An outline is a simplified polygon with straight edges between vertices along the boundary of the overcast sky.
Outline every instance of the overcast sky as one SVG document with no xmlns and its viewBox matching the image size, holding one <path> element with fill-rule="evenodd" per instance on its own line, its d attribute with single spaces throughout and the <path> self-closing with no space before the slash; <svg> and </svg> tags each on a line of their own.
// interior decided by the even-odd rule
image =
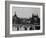
<svg viewBox="0 0 46 38">
<path fill-rule="evenodd" d="M 36 8 L 28 7 L 13 7 L 12 10 L 12 15 L 13 17 L 16 11 L 17 16 L 21 18 L 27 18 L 32 17 L 32 14 L 38 14 L 39 18 L 40 16 L 40 8 Z"/>
</svg>

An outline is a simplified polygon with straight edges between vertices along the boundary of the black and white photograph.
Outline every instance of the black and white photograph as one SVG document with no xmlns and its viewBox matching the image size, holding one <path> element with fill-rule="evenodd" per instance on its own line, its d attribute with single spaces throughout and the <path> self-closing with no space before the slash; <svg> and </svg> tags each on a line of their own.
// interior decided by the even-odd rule
<svg viewBox="0 0 46 38">
<path fill-rule="evenodd" d="M 21 2 L 9 1 L 11 2 L 6 2 L 6 26 L 7 24 L 6 29 L 6 36 L 9 36 L 10 33 L 10 36 L 21 36 L 34 35 L 43 35 L 44 33 L 44 3 L 40 3 L 28 2 Z"/>
<path fill-rule="evenodd" d="M 40 8 L 38 8 L 32 7 L 34 8 L 30 7 L 12 7 L 12 30 L 15 31 L 27 31 L 31 30 L 29 31 L 34 30 L 40 30 Z"/>
<path fill-rule="evenodd" d="M 43 12 L 42 11 L 42 6 L 30 5 L 22 5 L 18 4 L 20 5 L 16 4 L 11 4 L 10 7 L 10 31 L 11 31 L 13 32 L 10 32 L 14 34 L 14 32 L 16 32 L 15 35 L 16 34 L 20 33 L 18 34 L 22 33 L 20 34 L 25 33 L 37 33 L 42 32 L 43 24 L 42 26 L 43 22 L 42 19 L 43 21 L 42 16 Z"/>
</svg>

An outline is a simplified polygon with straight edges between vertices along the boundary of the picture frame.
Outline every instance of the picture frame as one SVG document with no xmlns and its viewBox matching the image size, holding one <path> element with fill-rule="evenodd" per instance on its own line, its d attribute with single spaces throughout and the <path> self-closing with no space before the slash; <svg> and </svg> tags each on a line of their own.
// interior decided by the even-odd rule
<svg viewBox="0 0 46 38">
<path fill-rule="evenodd" d="M 5 37 L 18 37 L 18 36 L 33 36 L 33 35 L 44 35 L 45 34 L 45 6 L 44 3 L 36 3 L 36 2 L 5 1 Z M 20 27 L 20 26 L 27 25 L 27 28 L 28 30 L 25 31 L 25 30 L 23 30 L 24 28 L 22 27 L 23 29 L 20 28 L 20 30 L 19 31 L 14 29 L 16 29 L 16 27 Z M 15 17 L 13 17 L 15 13 L 14 12 L 17 12 L 16 14 L 18 13 L 18 17 L 20 17 L 18 23 L 17 20 L 15 20 L 13 21 L 13 19 L 15 19 Z M 32 19 L 34 19 L 34 17 L 36 17 L 41 20 L 40 21 L 38 20 L 40 22 L 36 23 Z M 29 20 L 30 16 L 34 16 L 31 18 L 31 20 Z M 23 22 L 24 19 L 29 21 Z M 29 27 L 34 27 L 31 29 L 29 30 Z M 22 20 L 20 20 L 21 19 L 21 17 L 23 17 L 23 19 Z M 37 17 L 38 14 L 39 18 Z M 14 22 L 16 25 L 14 25 Z M 37 27 L 37 24 L 39 27 Z M 32 13 L 30 14 L 30 12 Z M 31 24 L 31 26 L 29 26 Z M 32 11 L 32 10 L 34 10 Z M 23 13 L 21 14 L 21 13 Z M 34 14 L 36 14 L 34 15 Z M 22 16 L 22 15 L 24 15 Z M 12 18 L 14 18 L 12 19 Z M 20 22 L 20 21 L 22 21 Z M 19 26 L 19 25 L 21 25 Z M 19 13 L 18 12 L 19 12 Z M 34 14 L 33 13 L 34 13 Z M 32 15 L 33 14 L 33 15 Z M 15 16 L 16 16 L 16 15 Z M 19 16 L 20 15 L 20 16 Z M 28 17 L 29 17 L 29 18 Z M 37 20 L 37 19 L 36 20 Z M 31 21 L 32 20 L 32 21 Z M 30 22 L 29 22 L 30 21 Z M 31 23 L 30 22 L 31 22 Z M 33 24 L 33 25 L 32 25 Z M 24 26 L 25 27 L 25 26 Z M 29 26 L 29 27 L 28 27 Z M 15 28 L 14 27 L 15 27 Z"/>
</svg>

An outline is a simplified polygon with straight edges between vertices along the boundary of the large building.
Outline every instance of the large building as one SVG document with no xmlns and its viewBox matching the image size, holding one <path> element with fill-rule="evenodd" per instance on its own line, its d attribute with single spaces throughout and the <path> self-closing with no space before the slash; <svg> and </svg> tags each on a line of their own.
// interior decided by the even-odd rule
<svg viewBox="0 0 46 38">
<path fill-rule="evenodd" d="M 32 14 L 32 17 L 28 18 L 30 19 L 24 18 L 20 18 L 15 14 L 12 19 L 13 28 L 14 26 L 15 28 L 13 29 L 20 30 L 35 30 L 33 29 L 39 30 L 40 28 L 40 17 L 39 19 L 38 15 L 36 15 Z"/>
<path fill-rule="evenodd" d="M 39 19 L 38 15 L 33 15 L 32 13 L 32 17 L 28 18 L 30 19 L 25 18 L 21 18 L 17 17 L 16 13 L 13 17 L 13 21 L 12 19 L 14 25 L 15 24 L 39 24 L 40 26 L 40 17 Z"/>
</svg>

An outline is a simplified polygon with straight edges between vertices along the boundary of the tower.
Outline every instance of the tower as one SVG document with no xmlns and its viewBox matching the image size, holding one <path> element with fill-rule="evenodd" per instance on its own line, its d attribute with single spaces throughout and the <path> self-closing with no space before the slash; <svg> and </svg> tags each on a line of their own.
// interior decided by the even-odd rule
<svg viewBox="0 0 46 38">
<path fill-rule="evenodd" d="M 17 17 L 16 12 L 15 13 L 14 17 Z"/>
<path fill-rule="evenodd" d="M 40 18 L 38 17 L 38 13 L 37 15 L 33 14 L 32 15 L 32 23 L 35 24 L 40 24 Z"/>
</svg>

